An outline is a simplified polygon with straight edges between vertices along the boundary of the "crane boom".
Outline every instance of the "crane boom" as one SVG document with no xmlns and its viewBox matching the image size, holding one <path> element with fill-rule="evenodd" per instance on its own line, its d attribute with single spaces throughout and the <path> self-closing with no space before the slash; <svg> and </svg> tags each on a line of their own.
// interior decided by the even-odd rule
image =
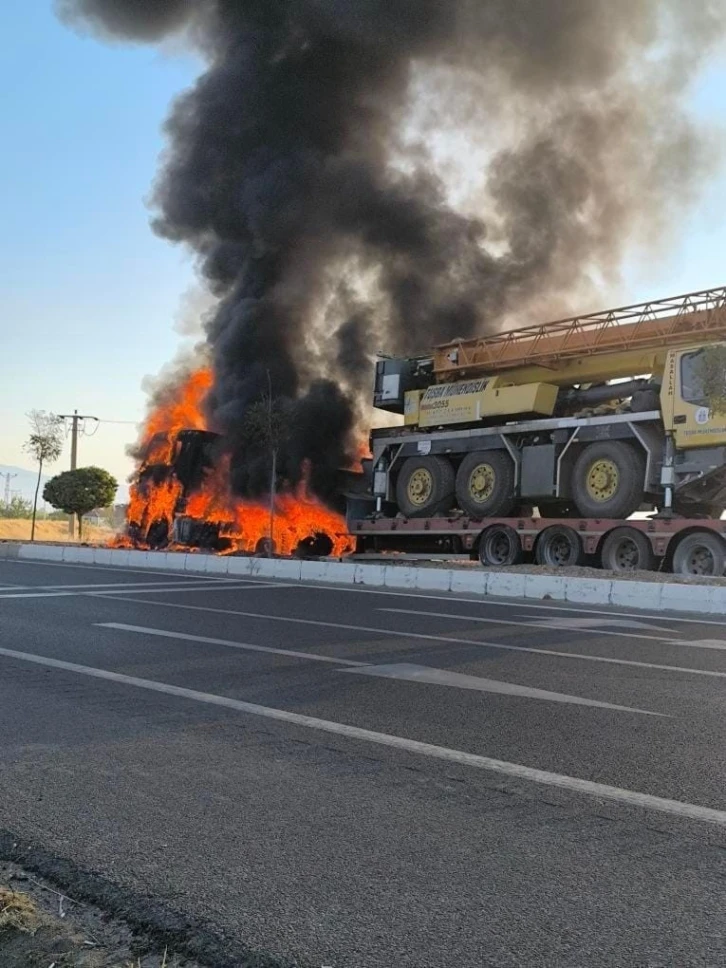
<svg viewBox="0 0 726 968">
<path fill-rule="evenodd" d="M 707 343 L 726 338 L 726 286 L 643 303 L 466 340 L 455 340 L 435 348 L 433 369 L 437 382 L 523 368 L 534 368 L 551 371 L 553 377 L 568 361 L 578 363 L 582 374 L 598 368 L 587 358 L 608 356 L 609 376 L 618 376 L 617 356 L 622 353 L 623 373 L 627 376 L 633 367 L 630 361 L 642 353 L 644 360 L 650 352 L 655 356 L 666 347 L 681 346 L 694 342 Z"/>
</svg>

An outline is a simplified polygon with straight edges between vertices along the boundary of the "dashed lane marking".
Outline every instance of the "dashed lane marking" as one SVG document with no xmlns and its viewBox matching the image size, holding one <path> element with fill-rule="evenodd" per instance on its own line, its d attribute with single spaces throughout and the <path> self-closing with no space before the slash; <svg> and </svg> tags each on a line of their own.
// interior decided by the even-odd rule
<svg viewBox="0 0 726 968">
<path fill-rule="evenodd" d="M 239 650 L 280 655 L 309 660 L 347 666 L 363 666 L 367 663 L 311 653 L 237 642 L 221 638 L 202 636 L 181 632 L 163 630 L 121 623 L 96 623 L 97 627 L 114 630 L 203 644 L 211 644 Z"/>
<path fill-rule="evenodd" d="M 523 698 L 567 704 L 586 706 L 610 710 L 671 718 L 666 714 L 535 688 L 415 664 L 403 663 L 376 665 L 366 665 L 359 668 L 342 670 L 353 674 L 387 678 L 431 685 L 444 686 Z"/>
<path fill-rule="evenodd" d="M 531 647 L 415 632 L 407 630 L 382 628 L 264 613 L 255 613 L 247 611 L 161 601 L 152 601 L 130 597 L 119 597 L 112 600 L 141 604 L 151 607 L 181 609 L 283 622 L 340 629 L 392 637 L 396 639 L 416 639 L 426 641 L 445 642 L 505 651 L 520 652 L 594 662 L 718 678 L 726 678 L 726 672 L 697 669 L 578 653 Z M 94 597 L 106 599 L 105 593 L 94 593 Z"/>
<path fill-rule="evenodd" d="M 591 630 L 596 635 L 622 637 L 626 634 L 628 639 L 638 639 L 662 642 L 664 634 L 671 633 L 670 629 L 635 622 L 631 623 L 619 619 L 558 618 L 534 619 L 530 621 L 523 619 L 504 619 L 435 611 L 385 607 L 380 607 L 375 610 L 388 613 L 449 619 L 455 621 L 469 622 L 502 626 L 545 628 L 567 631 Z M 648 628 L 660 631 L 661 635 L 650 635 L 630 631 L 626 632 L 603 628 L 602 625 L 620 625 L 622 621 L 622 627 Z"/>
<path fill-rule="evenodd" d="M 445 686 L 537 700 L 586 706 L 656 716 L 670 716 L 661 713 L 554 692 L 481 677 L 460 674 L 443 669 L 408 663 L 374 664 L 317 654 L 235 642 L 225 639 L 119 623 L 97 623 L 97 627 L 202 644 L 211 644 L 246 651 L 275 654 L 345 666 L 341 671 L 358 673 L 364 675 L 432 685 Z"/>
<path fill-rule="evenodd" d="M 103 592 L 102 598 L 131 593 L 135 594 L 170 594 L 182 592 L 215 591 L 237 591 L 255 588 L 276 588 L 280 586 L 275 583 L 269 583 L 240 581 L 217 586 L 211 583 L 187 584 L 145 583 L 140 585 L 100 586 Z M 57 586 L 57 590 L 39 590 L 7 593 L 0 590 L 0 600 L 24 598 L 45 598 L 78 596 L 97 597 L 99 586 L 73 586 L 69 589 L 63 590 L 64 586 Z"/>
<path fill-rule="evenodd" d="M 627 806 L 660 812 L 688 820 L 706 822 L 726 828 L 726 811 L 629 790 L 496 759 L 394 735 L 370 730 L 221 696 L 197 691 L 153 680 L 148 680 L 32 654 L 0 648 L 0 656 L 110 682 L 234 710 L 246 714 L 399 750 L 413 754 L 450 762 L 545 786 L 556 787 L 572 793 L 613 801 Z"/>
</svg>

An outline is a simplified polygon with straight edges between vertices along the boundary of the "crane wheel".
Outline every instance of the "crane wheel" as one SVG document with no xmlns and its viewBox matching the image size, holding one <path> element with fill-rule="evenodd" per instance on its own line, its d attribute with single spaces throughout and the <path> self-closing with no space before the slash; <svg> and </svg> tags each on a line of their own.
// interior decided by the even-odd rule
<svg viewBox="0 0 726 968">
<path fill-rule="evenodd" d="M 694 576 L 723 576 L 726 565 L 726 545 L 723 540 L 718 534 L 708 531 L 696 531 L 685 536 L 679 541 L 673 554 L 672 569 L 675 574 Z"/>
<path fill-rule="evenodd" d="M 478 519 L 495 516 L 505 516 L 510 513 L 516 501 L 514 463 L 507 453 L 499 449 L 469 453 L 462 461 L 456 475 L 456 495 L 458 506 L 468 515 Z"/>
<path fill-rule="evenodd" d="M 575 566 L 583 563 L 585 557 L 582 541 L 575 530 L 567 526 L 554 525 L 545 529 L 538 538 L 535 555 L 536 564 L 554 567 Z"/>
<path fill-rule="evenodd" d="M 492 525 L 483 531 L 478 544 L 478 554 L 481 564 L 485 567 L 501 567 L 519 564 L 523 561 L 523 551 L 520 537 L 514 529 L 506 525 Z"/>
<path fill-rule="evenodd" d="M 647 536 L 637 529 L 629 527 L 615 528 L 609 533 L 603 542 L 601 556 L 601 565 L 605 569 L 617 572 L 628 572 L 638 570 L 653 570 L 655 563 L 655 557 L 650 541 Z"/>
<path fill-rule="evenodd" d="M 399 509 L 407 517 L 423 517 L 450 510 L 453 503 L 455 478 L 453 467 L 446 458 L 438 456 L 410 457 L 403 463 L 396 482 L 396 498 Z"/>
<path fill-rule="evenodd" d="M 639 508 L 643 500 L 645 484 L 645 462 L 643 454 L 627 443 L 620 441 L 601 441 L 587 445 L 575 462 L 572 478 L 572 492 L 575 503 L 582 516 L 588 518 L 626 518 Z"/>
</svg>

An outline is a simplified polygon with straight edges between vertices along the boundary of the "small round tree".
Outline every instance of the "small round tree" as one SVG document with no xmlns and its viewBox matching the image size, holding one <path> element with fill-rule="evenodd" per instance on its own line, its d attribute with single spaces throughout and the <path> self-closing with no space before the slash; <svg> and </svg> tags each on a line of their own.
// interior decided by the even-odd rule
<svg viewBox="0 0 726 968">
<path fill-rule="evenodd" d="M 116 479 L 106 471 L 100 468 L 92 466 L 64 472 L 52 478 L 46 483 L 42 497 L 55 508 L 67 513 L 76 515 L 79 528 L 79 540 L 82 536 L 82 517 L 95 508 L 105 508 L 113 503 L 118 486 Z"/>
</svg>

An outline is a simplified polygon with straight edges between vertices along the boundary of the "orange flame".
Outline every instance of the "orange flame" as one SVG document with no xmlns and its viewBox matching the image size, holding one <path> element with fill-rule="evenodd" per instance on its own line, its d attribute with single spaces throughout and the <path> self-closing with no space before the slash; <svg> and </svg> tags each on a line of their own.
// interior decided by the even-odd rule
<svg viewBox="0 0 726 968">
<path fill-rule="evenodd" d="M 138 472 L 149 472 L 131 486 L 127 521 L 137 543 L 146 547 L 151 543 L 152 529 L 161 527 L 170 536 L 183 491 L 182 486 L 171 473 L 160 475 L 160 483 L 153 483 L 153 465 L 171 465 L 176 435 L 184 429 L 208 430 L 203 407 L 204 399 L 214 382 L 211 369 L 200 369 L 194 373 L 150 413 L 143 428 L 142 447 L 146 456 Z M 269 505 L 240 499 L 230 493 L 228 462 L 223 460 L 213 471 L 206 474 L 199 490 L 187 497 L 184 515 L 197 520 L 221 525 L 220 532 L 229 543 L 231 551 L 254 552 L 261 540 L 270 537 L 271 516 Z M 295 494 L 280 494 L 275 501 L 272 535 L 277 554 L 292 554 L 301 540 L 323 532 L 332 540 L 334 556 L 343 554 L 352 549 L 344 518 L 323 506 L 307 489 L 303 482 Z M 125 544 L 129 539 L 119 538 L 116 543 Z"/>
</svg>

